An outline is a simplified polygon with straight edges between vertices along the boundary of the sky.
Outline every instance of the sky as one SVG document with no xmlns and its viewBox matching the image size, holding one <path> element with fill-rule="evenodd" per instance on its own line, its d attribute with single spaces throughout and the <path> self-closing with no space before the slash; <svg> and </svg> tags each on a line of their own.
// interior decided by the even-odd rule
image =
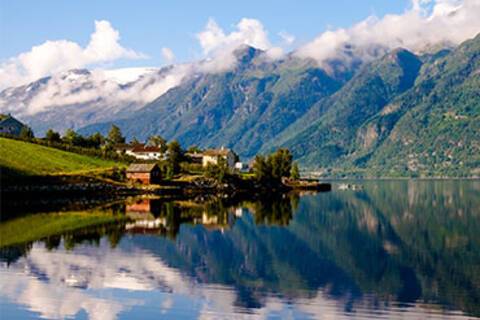
<svg viewBox="0 0 480 320">
<path fill-rule="evenodd" d="M 289 0 L 248 0 L 236 1 L 214 0 L 191 1 L 181 0 L 169 1 L 137 0 L 133 1 L 105 0 L 60 1 L 56 0 L 0 0 L 0 89 L 27 83 L 45 76 L 76 68 L 112 69 L 130 67 L 158 67 L 171 64 L 179 65 L 208 58 L 208 62 L 193 68 L 178 69 L 168 83 L 177 84 L 185 74 L 193 71 L 218 72 L 231 68 L 235 64 L 233 50 L 244 43 L 264 50 L 268 59 L 278 59 L 293 51 L 297 56 L 316 60 L 324 68 L 330 58 L 349 60 L 353 55 L 366 61 L 397 47 L 402 47 L 416 52 L 427 46 L 435 46 L 439 44 L 456 45 L 480 33 L 480 0 Z"/>
<path fill-rule="evenodd" d="M 244 17 L 256 19 L 262 22 L 274 42 L 281 41 L 280 32 L 291 34 L 296 37 L 296 43 L 300 44 L 311 40 L 318 34 L 328 28 L 347 27 L 372 15 L 382 16 L 388 13 L 400 13 L 410 6 L 409 1 L 405 0 L 246 0 L 239 1 L 211 0 L 166 0 L 162 1 L 146 0 L 125 1 L 121 0 L 101 0 L 63 1 L 53 0 L 42 1 L 34 0 L 0 0 L 0 34 L 1 38 L 0 61 L 4 61 L 48 40 L 66 39 L 84 45 L 88 43 L 90 35 L 94 30 L 94 20 L 108 20 L 114 28 L 119 31 L 122 45 L 148 55 L 149 60 L 125 61 L 120 62 L 116 65 L 145 65 L 158 66 L 168 62 L 162 53 L 162 47 L 170 48 L 178 61 L 189 61 L 201 56 L 202 50 L 195 38 L 195 34 L 202 30 L 211 17 L 226 31 L 233 30 L 235 25 Z"/>
</svg>

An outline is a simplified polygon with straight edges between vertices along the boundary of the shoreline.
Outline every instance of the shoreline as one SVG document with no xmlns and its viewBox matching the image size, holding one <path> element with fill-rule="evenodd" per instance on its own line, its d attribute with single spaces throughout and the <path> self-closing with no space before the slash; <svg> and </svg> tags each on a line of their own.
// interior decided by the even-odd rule
<svg viewBox="0 0 480 320">
<path fill-rule="evenodd" d="M 1 188 L 1 195 L 4 200 L 10 197 L 32 196 L 34 199 L 43 196 L 87 196 L 91 195 L 114 196 L 157 195 L 159 196 L 176 195 L 227 195 L 248 194 L 283 193 L 293 191 L 331 191 L 331 183 L 303 180 L 284 182 L 278 184 L 260 185 L 257 181 L 236 179 L 222 184 L 203 177 L 192 181 L 183 181 L 179 180 L 167 181 L 161 184 L 141 185 L 87 176 L 73 175 L 52 175 L 50 176 L 35 176 L 23 177 L 16 183 L 2 181 Z"/>
</svg>

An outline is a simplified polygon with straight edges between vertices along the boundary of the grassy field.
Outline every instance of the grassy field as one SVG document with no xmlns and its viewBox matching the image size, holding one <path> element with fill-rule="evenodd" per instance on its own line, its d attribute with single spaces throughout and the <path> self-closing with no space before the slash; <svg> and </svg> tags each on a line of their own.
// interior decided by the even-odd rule
<svg viewBox="0 0 480 320">
<path fill-rule="evenodd" d="M 15 172 L 19 174 L 32 176 L 35 175 L 75 174 L 80 174 L 92 171 L 101 170 L 120 165 L 114 162 L 51 148 L 21 141 L 4 138 L 0 138 L 0 167 L 5 173 L 10 172 Z"/>
</svg>

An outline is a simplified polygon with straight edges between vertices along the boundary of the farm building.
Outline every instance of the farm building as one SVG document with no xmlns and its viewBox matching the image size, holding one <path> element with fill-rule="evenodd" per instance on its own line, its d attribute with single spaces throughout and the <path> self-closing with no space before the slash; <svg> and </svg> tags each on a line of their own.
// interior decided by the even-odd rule
<svg viewBox="0 0 480 320">
<path fill-rule="evenodd" d="M 128 179 L 132 181 L 139 182 L 146 185 L 151 184 L 159 183 L 161 177 L 161 173 L 159 168 L 157 164 L 144 164 L 136 163 L 130 165 L 127 169 L 126 175 Z"/>
<path fill-rule="evenodd" d="M 136 144 L 117 144 L 115 147 L 116 152 L 120 154 L 124 153 L 137 159 L 144 160 L 164 160 L 167 154 L 163 152 L 161 148 L 156 146 L 150 146 L 143 144 L 138 143 Z"/>
<path fill-rule="evenodd" d="M 130 150 L 126 150 L 126 154 L 130 155 L 138 159 L 147 160 L 158 160 L 165 159 L 166 155 L 166 154 L 162 152 L 161 148 L 154 146 L 145 146 L 139 145 Z"/>
<path fill-rule="evenodd" d="M 227 164 L 230 168 L 234 168 L 236 162 L 238 158 L 238 156 L 231 150 L 223 147 L 220 149 L 210 149 L 203 152 L 203 156 L 202 163 L 204 167 L 208 165 L 209 164 L 217 165 L 218 164 L 220 159 L 222 158 L 227 161 L 226 162 Z"/>
<path fill-rule="evenodd" d="M 22 130 L 25 125 L 13 117 L 9 114 L 8 115 L 0 114 L 0 133 L 3 134 L 15 136 L 19 136 Z"/>
</svg>

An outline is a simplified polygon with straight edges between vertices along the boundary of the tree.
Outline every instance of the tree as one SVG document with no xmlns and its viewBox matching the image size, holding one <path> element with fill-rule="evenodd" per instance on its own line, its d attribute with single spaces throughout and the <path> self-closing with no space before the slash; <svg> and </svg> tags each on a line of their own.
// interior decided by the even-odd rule
<svg viewBox="0 0 480 320">
<path fill-rule="evenodd" d="M 105 142 L 105 138 L 98 132 L 96 132 L 88 137 L 86 140 L 86 146 L 90 148 L 94 148 L 97 149 Z"/>
<path fill-rule="evenodd" d="M 55 130 L 50 129 L 46 132 L 45 136 L 45 140 L 50 144 L 55 143 L 61 143 L 61 137 L 59 133 L 54 131 Z"/>
<path fill-rule="evenodd" d="M 216 180 L 217 182 L 222 183 L 226 181 L 230 173 L 230 170 L 228 166 L 227 162 L 224 158 L 220 158 L 217 164 L 208 163 L 205 169 L 205 175 L 207 178 L 211 178 Z"/>
<path fill-rule="evenodd" d="M 292 166 L 292 155 L 288 149 L 278 149 L 276 152 L 269 156 L 268 161 L 270 164 L 272 172 L 272 177 L 276 180 L 281 180 L 282 177 L 289 177 Z"/>
<path fill-rule="evenodd" d="M 269 164 L 265 157 L 258 154 L 255 158 L 253 166 L 253 172 L 256 178 L 259 182 L 265 182 L 270 181 L 272 177 L 271 174 L 271 169 Z"/>
<path fill-rule="evenodd" d="M 290 174 L 290 178 L 296 180 L 300 179 L 300 174 L 298 165 L 295 161 L 295 163 L 293 163 L 292 168 Z"/>
<path fill-rule="evenodd" d="M 276 152 L 270 155 L 266 158 L 262 156 L 257 156 L 254 163 L 253 170 L 257 180 L 263 183 L 279 183 L 283 177 L 289 177 L 291 173 L 292 165 L 292 155 L 288 149 L 278 149 Z"/>
<path fill-rule="evenodd" d="M 34 134 L 32 129 L 31 128 L 27 126 L 23 126 L 20 132 L 19 137 L 24 140 L 30 140 L 34 138 Z"/>
<path fill-rule="evenodd" d="M 167 149 L 167 142 L 165 139 L 158 135 L 154 135 L 149 137 L 147 144 L 150 145 L 157 147 L 159 147 L 162 153 L 164 153 Z"/>
<path fill-rule="evenodd" d="M 167 161 L 171 167 L 174 175 L 180 171 L 180 163 L 183 159 L 183 151 L 181 148 L 180 144 L 176 140 L 172 140 L 167 146 Z"/>
<path fill-rule="evenodd" d="M 189 153 L 193 153 L 191 154 L 197 153 L 201 153 L 202 151 L 202 149 L 195 145 L 191 146 L 190 146 L 187 151 Z"/>
<path fill-rule="evenodd" d="M 135 137 L 134 137 L 130 140 L 130 144 L 133 145 L 139 145 L 141 144 L 139 140 Z"/>
<path fill-rule="evenodd" d="M 107 140 L 109 143 L 114 145 L 117 144 L 125 143 L 125 137 L 123 136 L 119 127 L 115 125 L 112 125 L 107 137 Z"/>
<path fill-rule="evenodd" d="M 62 141 L 66 144 L 74 146 L 77 146 L 81 144 L 82 137 L 78 134 L 72 129 L 68 129 L 65 133 L 63 137 L 62 136 Z"/>
</svg>

